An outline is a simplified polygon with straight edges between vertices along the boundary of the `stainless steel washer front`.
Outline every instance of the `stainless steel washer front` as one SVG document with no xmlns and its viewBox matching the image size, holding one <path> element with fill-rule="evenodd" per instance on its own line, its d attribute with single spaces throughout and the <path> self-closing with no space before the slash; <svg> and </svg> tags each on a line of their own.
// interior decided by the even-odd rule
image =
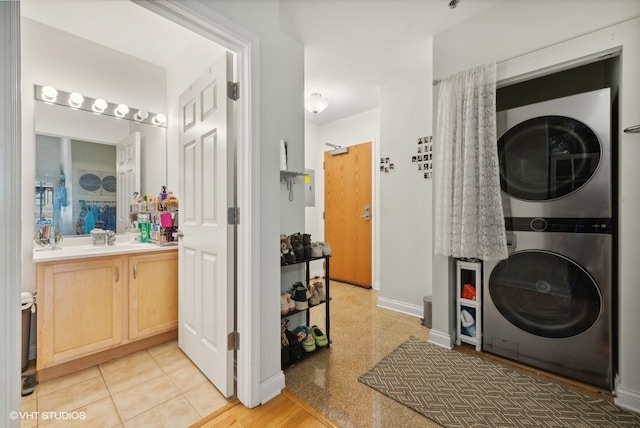
<svg viewBox="0 0 640 428">
<path fill-rule="evenodd" d="M 607 233 L 577 233 L 517 231 L 507 233 L 511 244 L 509 259 L 497 262 L 485 262 L 484 295 L 483 314 L 484 318 L 483 349 L 495 354 L 608 390 L 612 390 L 611 335 L 611 235 Z M 553 224 L 553 219 L 547 219 L 548 223 Z"/>
</svg>

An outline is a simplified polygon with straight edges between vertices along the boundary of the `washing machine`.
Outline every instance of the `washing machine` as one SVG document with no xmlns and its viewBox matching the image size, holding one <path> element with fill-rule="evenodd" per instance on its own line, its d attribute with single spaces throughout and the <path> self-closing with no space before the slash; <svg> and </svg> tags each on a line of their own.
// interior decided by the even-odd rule
<svg viewBox="0 0 640 428">
<path fill-rule="evenodd" d="M 612 217 L 611 188 L 611 110 L 610 89 L 607 88 L 497 112 L 498 151 L 500 166 L 500 179 L 505 217 Z"/>
<path fill-rule="evenodd" d="M 612 240 L 610 218 L 556 219 L 558 218 L 507 218 L 509 256 L 507 260 L 485 262 L 483 286 L 483 349 L 491 353 L 610 391 L 612 390 L 611 295 Z"/>
</svg>

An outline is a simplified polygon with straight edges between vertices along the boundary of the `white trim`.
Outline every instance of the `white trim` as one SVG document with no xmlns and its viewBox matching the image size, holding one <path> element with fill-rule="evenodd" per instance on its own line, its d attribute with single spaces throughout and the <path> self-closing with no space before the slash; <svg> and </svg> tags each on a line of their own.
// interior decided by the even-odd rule
<svg viewBox="0 0 640 428">
<path fill-rule="evenodd" d="M 616 389 L 616 396 L 614 399 L 614 404 L 622 408 L 638 413 L 640 413 L 640 392 L 627 389 L 618 386 Z"/>
<path fill-rule="evenodd" d="M 240 335 L 240 348 L 237 352 L 236 396 L 246 407 L 251 408 L 261 404 L 259 364 L 261 344 L 260 339 L 260 303 L 251 296 L 258 296 L 259 268 L 260 229 L 257 212 L 259 205 L 260 185 L 259 96 L 259 40 L 255 35 L 212 10 L 195 3 L 182 4 L 165 0 L 131 0 L 136 3 L 217 43 L 236 54 L 236 70 L 241 89 L 237 109 L 237 165 L 236 198 L 241 214 L 241 221 L 237 228 L 236 265 L 237 296 L 236 309 L 237 330 Z"/>
<path fill-rule="evenodd" d="M 280 371 L 279 372 L 267 379 L 261 382 L 260 387 L 260 391 L 261 403 L 263 404 L 267 402 L 280 394 L 285 387 L 285 377 L 284 372 Z"/>
<path fill-rule="evenodd" d="M 20 2 L 0 2 L 0 54 L 4 59 L 0 71 L 0 134 L 3 142 L 0 146 L 0 166 L 2 173 L 0 180 L 0 190 L 5 201 L 0 207 L 0 226 L 4 232 L 1 246 L 0 273 L 0 320 L 0 344 L 0 396 L 5 398 L 0 401 L 0 425 L 10 427 L 20 427 L 20 418 L 11 419 L 11 412 L 20 412 L 21 368 L 21 311 L 20 307 L 21 281 L 21 254 L 15 249 L 21 247 L 21 228 L 16 226 L 22 224 L 21 211 L 21 152 L 20 29 Z"/>
<path fill-rule="evenodd" d="M 454 335 L 441 332 L 435 330 L 431 330 L 429 337 L 429 343 L 449 349 L 453 349 L 454 339 Z"/>
<path fill-rule="evenodd" d="M 424 307 L 410 304 L 404 302 L 383 297 L 378 297 L 377 307 L 382 308 L 409 315 L 419 318 L 422 318 L 424 314 Z"/>
</svg>

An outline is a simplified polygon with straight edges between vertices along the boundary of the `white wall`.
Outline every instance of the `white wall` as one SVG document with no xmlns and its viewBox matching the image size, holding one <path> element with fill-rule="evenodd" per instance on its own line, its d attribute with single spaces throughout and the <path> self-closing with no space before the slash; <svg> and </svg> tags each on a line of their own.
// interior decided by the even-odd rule
<svg viewBox="0 0 640 428">
<path fill-rule="evenodd" d="M 473 19 L 434 36 L 434 74 L 436 78 L 448 75 L 484 62 L 501 61 L 498 68 L 498 79 L 502 80 L 553 67 L 585 56 L 621 46 L 620 129 L 639 123 L 640 99 L 640 19 L 630 19 L 640 16 L 640 2 L 633 0 L 622 0 L 603 2 L 586 2 L 578 0 L 565 0 L 561 2 L 508 2 Z M 640 318 L 637 305 L 640 300 L 640 289 L 634 285 L 640 275 L 640 266 L 637 262 L 637 255 L 640 251 L 640 225 L 636 220 L 640 214 L 640 203 L 637 190 L 640 174 L 635 161 L 640 158 L 639 134 L 625 134 L 620 131 L 619 146 L 620 203 L 619 210 L 619 300 L 618 304 L 619 324 L 619 348 L 617 352 L 619 367 L 619 380 L 616 403 L 640 412 L 640 336 L 636 333 Z M 450 260 L 438 255 L 434 260 L 433 292 L 434 296 L 432 341 L 445 345 L 453 343 L 453 279 L 450 273 Z"/>
<path fill-rule="evenodd" d="M 35 289 L 34 269 L 32 263 L 32 242 L 34 219 L 33 203 L 34 199 L 35 157 L 35 105 L 33 84 L 50 85 L 66 91 L 77 91 L 96 98 L 101 97 L 112 102 L 119 102 L 156 112 L 166 112 L 165 72 L 162 68 L 31 20 L 22 18 L 22 54 L 22 179 L 23 189 L 22 208 L 24 220 L 22 226 L 22 289 L 28 292 Z M 149 192 L 159 191 L 158 179 L 141 177 L 152 187 Z M 161 160 L 164 169 L 166 154 L 163 144 Z M 151 169 L 142 167 L 152 175 L 161 168 Z"/>
<path fill-rule="evenodd" d="M 305 157 L 305 168 L 314 169 L 316 185 L 315 208 L 306 208 L 306 226 L 312 235 L 312 239 L 318 241 L 324 241 L 324 223 L 323 219 L 324 201 L 324 172 L 323 168 L 324 152 L 333 149 L 325 144 L 328 143 L 345 147 L 368 142 L 372 142 L 372 168 L 377 167 L 379 133 L 380 125 L 380 109 L 374 109 L 320 126 L 313 125 L 307 122 L 305 131 L 306 143 L 308 150 Z M 378 288 L 379 268 L 378 238 L 379 210 L 378 175 L 372 169 L 372 203 L 373 207 L 372 218 L 372 275 L 374 288 Z M 320 262 L 315 262 L 312 269 L 312 275 L 323 275 Z"/>
<path fill-rule="evenodd" d="M 432 179 L 427 180 L 412 159 L 417 153 L 417 138 L 432 136 L 432 70 L 428 68 L 411 72 L 400 78 L 381 87 L 380 112 L 380 153 L 375 165 L 379 165 L 379 157 L 389 157 L 395 168 L 392 173 L 381 173 L 377 167 L 374 173 L 380 178 L 380 291 L 378 305 L 387 308 L 421 317 L 423 316 L 423 297 L 431 294 L 432 229 L 431 225 Z M 431 57 L 430 44 L 423 54 Z"/>
</svg>

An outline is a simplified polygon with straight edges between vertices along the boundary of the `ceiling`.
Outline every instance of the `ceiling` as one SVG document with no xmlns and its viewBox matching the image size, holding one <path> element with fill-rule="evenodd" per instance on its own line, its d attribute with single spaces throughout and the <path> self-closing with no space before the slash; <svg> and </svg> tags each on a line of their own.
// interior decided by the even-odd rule
<svg viewBox="0 0 640 428">
<path fill-rule="evenodd" d="M 286 32 L 302 41 L 305 51 L 305 97 L 316 91 L 331 101 L 327 110 L 316 115 L 307 112 L 305 118 L 310 122 L 320 125 L 379 107 L 379 86 L 400 77 L 404 73 L 431 66 L 431 36 L 507 0 L 461 0 L 455 9 L 448 8 L 449 0 L 281 0 L 281 21 Z M 199 36 L 127 0 L 22 0 L 22 15 L 29 18 L 93 41 L 155 64 L 166 67 L 191 40 Z"/>
</svg>

